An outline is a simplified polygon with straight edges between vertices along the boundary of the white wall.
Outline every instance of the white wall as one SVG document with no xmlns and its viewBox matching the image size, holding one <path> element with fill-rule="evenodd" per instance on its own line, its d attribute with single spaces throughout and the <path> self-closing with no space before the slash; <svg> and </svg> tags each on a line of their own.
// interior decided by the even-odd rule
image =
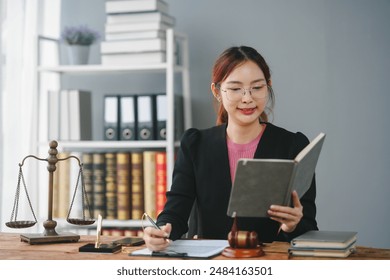
<svg viewBox="0 0 390 280">
<path fill-rule="evenodd" d="M 273 82 L 276 98 L 276 106 L 274 112 L 274 123 L 292 131 L 301 131 L 311 138 L 322 131 L 328 134 L 317 170 L 317 199 L 319 228 L 323 230 L 358 230 L 359 245 L 390 248 L 389 200 L 390 196 L 390 154 L 385 144 L 390 137 L 389 114 L 385 106 L 390 104 L 390 97 L 388 89 L 390 58 L 388 51 L 390 44 L 390 2 L 385 0 L 293 0 L 239 0 L 165 0 L 170 6 L 170 13 L 177 18 L 177 30 L 189 35 L 191 88 L 194 127 L 202 128 L 215 124 L 215 115 L 211 104 L 212 98 L 209 88 L 211 67 L 218 54 L 231 45 L 249 45 L 258 49 L 269 62 L 273 75 Z M 95 99 L 95 137 L 99 138 L 102 134 L 99 129 L 101 104 L 102 86 L 112 85 L 112 91 L 164 91 L 165 85 L 161 86 L 161 76 L 146 80 L 141 77 L 119 77 L 112 81 L 107 78 L 76 80 L 76 86 L 91 88 L 98 93 Z M 66 0 L 64 4 L 63 22 L 86 23 L 103 31 L 104 20 L 104 0 Z M 99 49 L 96 45 L 91 56 L 92 62 L 99 61 Z M 144 88 L 146 82 L 149 88 Z"/>
</svg>

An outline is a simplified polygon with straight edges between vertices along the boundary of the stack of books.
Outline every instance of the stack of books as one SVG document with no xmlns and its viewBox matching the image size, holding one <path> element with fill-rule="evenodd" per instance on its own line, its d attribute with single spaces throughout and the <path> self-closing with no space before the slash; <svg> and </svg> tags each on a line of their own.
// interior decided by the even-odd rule
<svg viewBox="0 0 390 280">
<path fill-rule="evenodd" d="M 105 31 L 105 40 L 101 42 L 101 60 L 103 65 L 120 65 L 152 63 L 162 63 L 166 61 L 166 30 L 175 26 L 175 18 L 168 14 L 168 4 L 161 0 L 110 0 L 105 3 L 106 18 Z"/>
<path fill-rule="evenodd" d="M 291 246 L 288 251 L 291 256 L 331 257 L 345 258 L 349 256 L 351 253 L 355 252 L 356 248 L 357 232 L 343 231 L 309 231 L 295 238 L 291 242 Z"/>
</svg>

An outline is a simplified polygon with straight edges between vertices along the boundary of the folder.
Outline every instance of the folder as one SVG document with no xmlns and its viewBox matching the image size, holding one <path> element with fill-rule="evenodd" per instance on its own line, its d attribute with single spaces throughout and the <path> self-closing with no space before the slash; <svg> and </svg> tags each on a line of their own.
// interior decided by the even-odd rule
<svg viewBox="0 0 390 280">
<path fill-rule="evenodd" d="M 120 137 L 119 135 L 120 140 L 135 140 L 137 139 L 136 134 L 137 136 L 136 123 L 136 108 L 137 110 L 136 103 L 136 96 L 121 96 L 120 99 L 120 111 L 119 109 L 120 115 Z"/>
<path fill-rule="evenodd" d="M 119 97 L 117 96 L 105 96 L 104 99 L 104 140 L 109 140 L 114 141 L 119 140 L 118 136 L 119 126 Z"/>
<path fill-rule="evenodd" d="M 60 91 L 56 90 L 52 90 L 54 91 L 48 91 L 48 139 L 51 140 L 59 140 L 60 132 Z"/>
<path fill-rule="evenodd" d="M 139 95 L 137 98 L 137 122 L 138 120 L 137 129 L 138 133 L 137 134 L 137 140 L 156 140 L 155 125 L 156 121 L 155 102 L 155 95 Z"/>
<path fill-rule="evenodd" d="M 60 99 L 59 97 L 60 103 L 60 127 L 59 136 L 60 140 L 65 141 L 66 141 L 70 140 L 70 136 L 69 109 L 69 104 L 68 91 L 66 90 L 61 90 L 60 93 Z"/>
<path fill-rule="evenodd" d="M 156 122 L 157 130 L 156 132 L 157 140 L 166 140 L 166 131 L 167 111 L 167 96 L 164 94 L 160 94 L 156 96 L 156 110 L 157 120 Z"/>
</svg>

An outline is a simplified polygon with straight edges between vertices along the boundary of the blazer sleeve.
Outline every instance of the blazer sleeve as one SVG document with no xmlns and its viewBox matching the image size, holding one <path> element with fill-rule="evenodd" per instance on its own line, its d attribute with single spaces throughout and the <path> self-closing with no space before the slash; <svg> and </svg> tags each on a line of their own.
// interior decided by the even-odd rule
<svg viewBox="0 0 390 280">
<path fill-rule="evenodd" d="M 195 129 L 189 129 L 184 134 L 181 141 L 181 145 L 177 155 L 173 172 L 172 183 L 170 190 L 166 194 L 167 200 L 164 208 L 157 219 L 157 225 L 164 225 L 167 223 L 172 223 L 172 230 L 170 235 L 170 239 L 175 240 L 179 238 L 188 231 L 188 219 L 196 196 L 195 177 L 193 168 L 194 164 L 193 164 L 197 150 L 197 142 L 199 138 L 199 130 Z"/>
</svg>

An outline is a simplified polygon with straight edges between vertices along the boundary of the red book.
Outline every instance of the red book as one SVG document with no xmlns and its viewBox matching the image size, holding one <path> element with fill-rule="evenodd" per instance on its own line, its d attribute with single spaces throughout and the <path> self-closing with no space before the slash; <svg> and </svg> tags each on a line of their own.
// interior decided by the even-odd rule
<svg viewBox="0 0 390 280">
<path fill-rule="evenodd" d="M 166 200 L 167 183 L 166 158 L 166 152 L 157 152 L 156 155 L 156 214 L 159 215 L 162 211 L 164 207 Z"/>
</svg>

